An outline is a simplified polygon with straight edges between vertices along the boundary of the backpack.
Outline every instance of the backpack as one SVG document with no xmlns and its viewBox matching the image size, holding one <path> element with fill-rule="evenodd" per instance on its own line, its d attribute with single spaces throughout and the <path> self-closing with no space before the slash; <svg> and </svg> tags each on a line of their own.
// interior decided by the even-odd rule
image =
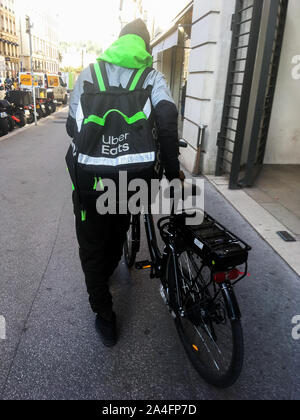
<svg viewBox="0 0 300 420">
<path fill-rule="evenodd" d="M 90 66 L 93 79 L 93 84 L 85 80 L 84 89 L 77 112 L 77 131 L 66 158 L 68 167 L 73 183 L 73 189 L 77 190 L 83 202 L 87 197 L 98 197 L 101 193 L 97 191 L 97 184 L 104 179 L 114 180 L 118 188 L 119 180 L 119 174 L 122 170 L 127 172 L 128 182 L 138 178 L 150 183 L 152 179 L 162 178 L 162 169 L 160 163 L 160 152 L 154 111 L 151 101 L 152 86 L 143 88 L 146 78 L 153 69 L 149 68 L 144 68 L 134 71 L 126 88 L 109 86 L 105 63 L 103 61 Z"/>
</svg>

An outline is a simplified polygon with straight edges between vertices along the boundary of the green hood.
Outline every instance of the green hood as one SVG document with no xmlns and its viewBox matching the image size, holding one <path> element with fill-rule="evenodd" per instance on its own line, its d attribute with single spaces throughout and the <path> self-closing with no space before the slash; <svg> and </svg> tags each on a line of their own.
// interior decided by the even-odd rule
<svg viewBox="0 0 300 420">
<path fill-rule="evenodd" d="M 152 67 L 153 59 L 151 55 L 147 52 L 146 48 L 146 44 L 144 40 L 140 37 L 136 35 L 129 34 L 121 37 L 108 48 L 98 59 L 98 61 L 105 61 L 118 66 L 126 68 L 135 69 L 140 69 L 144 67 Z"/>
</svg>

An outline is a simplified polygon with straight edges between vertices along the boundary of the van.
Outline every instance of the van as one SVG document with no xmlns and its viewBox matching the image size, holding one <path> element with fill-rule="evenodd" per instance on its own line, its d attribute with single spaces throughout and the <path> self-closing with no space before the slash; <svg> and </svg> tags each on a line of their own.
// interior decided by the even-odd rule
<svg viewBox="0 0 300 420">
<path fill-rule="evenodd" d="M 65 106 L 68 102 L 68 98 L 67 85 L 63 80 L 61 76 L 52 74 L 46 74 L 45 77 L 45 84 L 48 90 L 48 92 L 53 92 L 53 96 L 55 101 L 63 103 Z"/>
</svg>

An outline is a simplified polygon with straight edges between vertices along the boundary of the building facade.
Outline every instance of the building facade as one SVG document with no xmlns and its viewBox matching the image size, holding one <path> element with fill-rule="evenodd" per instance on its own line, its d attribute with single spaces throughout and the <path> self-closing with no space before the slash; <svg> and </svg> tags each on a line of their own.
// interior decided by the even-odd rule
<svg viewBox="0 0 300 420">
<path fill-rule="evenodd" d="M 2 62 L 0 72 L 2 79 L 8 75 L 15 78 L 19 70 L 19 42 L 18 38 L 16 25 L 15 2 L 14 0 L 1 0 L 0 5 L 0 55 L 2 58 Z"/>
<path fill-rule="evenodd" d="M 253 186 L 261 173 L 261 169 L 266 165 L 300 165 L 300 127 L 296 102 L 300 93 L 300 28 L 298 24 L 300 16 L 300 2 L 296 0 L 196 0 L 188 3 L 184 2 L 182 9 L 167 30 L 152 41 L 155 66 L 165 74 L 171 88 L 175 101 L 183 113 L 182 137 L 188 142 L 188 148 L 181 151 L 181 163 L 191 172 L 196 174 L 227 176 L 230 189 Z M 187 86 L 185 101 L 181 94 L 186 78 Z"/>
<path fill-rule="evenodd" d="M 143 0 L 120 0 L 119 8 L 119 12 L 120 30 L 129 23 L 135 19 L 140 18 L 144 19 L 145 17 L 143 6 Z"/>
<path fill-rule="evenodd" d="M 45 11 L 41 8 L 37 8 L 31 7 L 30 3 L 26 3 L 21 0 L 18 0 L 17 15 L 17 30 L 20 42 L 20 71 L 30 71 L 30 52 L 29 37 L 26 31 L 26 16 L 29 16 L 32 24 L 32 31 L 33 65 L 35 72 L 58 73 L 60 60 L 59 53 L 59 25 L 57 19 L 53 16 Z"/>
</svg>

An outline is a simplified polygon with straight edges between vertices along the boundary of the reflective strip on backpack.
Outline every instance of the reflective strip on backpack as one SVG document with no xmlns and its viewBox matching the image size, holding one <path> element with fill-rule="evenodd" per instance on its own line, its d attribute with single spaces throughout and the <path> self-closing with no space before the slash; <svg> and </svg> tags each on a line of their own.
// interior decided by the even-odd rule
<svg viewBox="0 0 300 420">
<path fill-rule="evenodd" d="M 127 155 L 114 158 L 107 158 L 101 157 L 97 158 L 88 156 L 87 155 L 79 154 L 78 159 L 78 163 L 80 164 L 92 166 L 109 166 L 114 167 L 126 165 L 131 164 L 137 164 L 144 163 L 155 162 L 156 157 L 154 152 L 147 152 L 149 153 L 135 154 Z"/>
</svg>

